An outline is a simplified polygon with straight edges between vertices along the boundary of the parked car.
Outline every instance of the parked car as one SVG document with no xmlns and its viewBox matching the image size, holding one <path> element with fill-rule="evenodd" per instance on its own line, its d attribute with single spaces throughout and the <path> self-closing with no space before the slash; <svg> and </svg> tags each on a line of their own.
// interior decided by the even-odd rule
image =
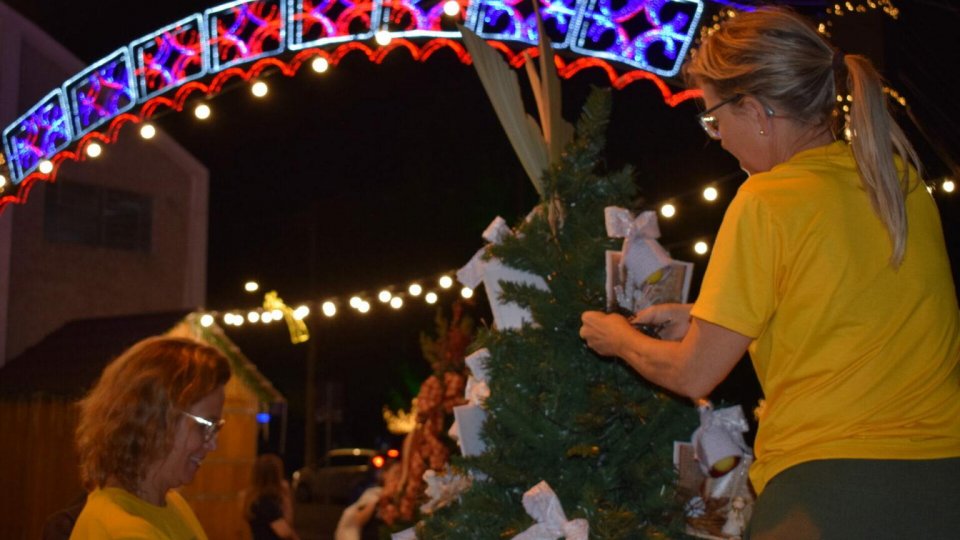
<svg viewBox="0 0 960 540">
<path fill-rule="evenodd" d="M 375 480 L 375 469 L 383 465 L 383 458 L 374 449 L 360 448 L 341 448 L 328 451 L 323 463 L 315 468 L 308 466 L 302 468 L 293 473 L 292 486 L 296 500 L 301 503 L 310 502 L 330 502 L 340 504 L 348 504 L 360 494 L 364 488 Z"/>
</svg>

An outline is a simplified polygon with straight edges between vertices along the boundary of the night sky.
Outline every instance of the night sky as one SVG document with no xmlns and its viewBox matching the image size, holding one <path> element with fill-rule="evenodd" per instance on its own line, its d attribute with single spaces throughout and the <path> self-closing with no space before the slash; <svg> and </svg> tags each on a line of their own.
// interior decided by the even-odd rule
<svg viewBox="0 0 960 540">
<path fill-rule="evenodd" d="M 243 282 L 254 278 L 292 304 L 396 285 L 461 267 L 483 243 L 480 233 L 497 214 L 513 225 L 536 204 L 536 196 L 508 142 L 473 70 L 445 51 L 422 64 L 397 51 L 378 66 L 356 53 L 321 76 L 304 67 L 295 77 L 269 76 L 270 92 L 265 100 L 255 100 L 243 84 L 227 89 L 212 101 L 213 119 L 202 124 L 188 113 L 165 114 L 155 121 L 210 170 L 210 223 L 207 308 L 220 309 L 257 306 L 258 299 L 242 292 Z M 695 203 L 697 188 L 722 178 L 721 195 L 724 205 L 742 178 L 734 161 L 706 138 L 695 121 L 696 103 L 667 107 L 652 84 L 640 82 L 614 92 L 614 106 L 605 165 L 611 169 L 634 165 L 645 204 L 676 197 L 685 219 L 661 223 L 663 242 L 678 259 L 697 260 L 700 275 L 704 259 L 694 259 L 686 241 L 714 232 L 723 209 Z M 960 155 L 959 65 L 958 8 L 945 1 L 895 2 L 902 10 L 899 22 L 880 16 L 849 16 L 835 28 L 835 39 L 846 52 L 865 52 L 882 64 L 887 78 L 910 100 L 928 138 L 915 140 L 933 174 L 942 175 L 948 169 L 938 154 Z M 372 445 L 383 426 L 378 419 L 382 404 L 405 405 L 428 369 L 419 351 L 419 333 L 432 330 L 434 308 L 420 307 L 363 318 L 351 314 L 323 324 L 318 343 L 322 376 L 344 382 L 347 419 L 335 433 L 336 444 Z M 172 1 L 146 3 L 112 0 L 94 2 L 17 0 L 5 2 L 36 23 L 85 62 L 93 62 L 155 29 L 220 2 Z M 294 405 L 302 398 L 305 345 L 291 346 L 281 326 L 231 330 L 230 334 Z M 605 75 L 587 70 L 563 82 L 565 118 L 574 121 L 591 85 L 609 86 Z M 960 195 L 940 201 L 950 245 L 960 244 Z M 296 463 L 302 419 L 291 410 L 290 457 Z M 484 306 L 477 306 L 476 317 L 490 321 Z M 960 265 L 957 249 L 953 249 L 954 269 Z M 883 34 L 885 41 L 861 38 Z"/>
</svg>

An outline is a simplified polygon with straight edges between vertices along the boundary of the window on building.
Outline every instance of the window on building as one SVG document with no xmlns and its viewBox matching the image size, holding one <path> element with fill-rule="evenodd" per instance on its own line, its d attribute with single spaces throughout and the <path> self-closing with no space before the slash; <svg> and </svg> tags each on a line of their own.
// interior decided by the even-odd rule
<svg viewBox="0 0 960 540">
<path fill-rule="evenodd" d="M 44 226 L 44 237 L 49 242 L 71 243 L 133 251 L 149 251 L 151 247 L 152 199 L 142 194 L 67 181 L 60 180 L 46 186 Z"/>
</svg>

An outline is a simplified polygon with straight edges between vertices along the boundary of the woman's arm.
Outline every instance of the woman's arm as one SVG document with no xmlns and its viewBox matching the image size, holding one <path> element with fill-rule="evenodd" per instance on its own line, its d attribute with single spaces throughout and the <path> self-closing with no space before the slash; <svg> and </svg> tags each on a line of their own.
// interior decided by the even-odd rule
<svg viewBox="0 0 960 540">
<path fill-rule="evenodd" d="M 286 540 L 299 540 L 299 537 L 291 525 L 283 518 L 279 518 L 270 523 L 270 526 L 274 533 L 279 537 Z"/>
<path fill-rule="evenodd" d="M 689 320 L 689 327 L 680 341 L 659 340 L 647 336 L 637 330 L 621 315 L 592 311 L 583 313 L 580 334 L 591 348 L 601 355 L 621 357 L 645 379 L 674 392 L 695 399 L 706 397 L 730 372 L 745 352 L 752 338 L 706 321 L 689 317 L 689 306 L 671 305 L 643 311 L 637 314 L 636 321 L 651 324 L 667 324 L 663 332 L 666 336 L 672 324 L 685 325 Z M 685 320 L 669 321 L 667 315 L 676 316 L 687 313 Z"/>
</svg>

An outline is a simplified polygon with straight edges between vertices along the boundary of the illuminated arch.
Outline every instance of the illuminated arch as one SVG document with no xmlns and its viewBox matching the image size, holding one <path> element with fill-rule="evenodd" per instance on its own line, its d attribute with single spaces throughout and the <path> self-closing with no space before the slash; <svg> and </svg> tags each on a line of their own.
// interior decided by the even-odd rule
<svg viewBox="0 0 960 540">
<path fill-rule="evenodd" d="M 0 210 L 10 202 L 24 203 L 33 181 L 55 179 L 59 165 L 66 160 L 82 160 L 87 146 L 93 142 L 114 143 L 122 126 L 128 122 L 139 123 L 152 117 L 162 108 L 180 111 L 192 93 L 216 94 L 233 78 L 249 79 L 272 67 L 291 77 L 309 60 L 319 57 L 335 66 L 348 52 L 359 51 L 378 64 L 395 49 L 407 50 L 415 60 L 424 61 L 439 49 L 451 49 L 465 65 L 471 59 L 459 41 L 458 23 L 472 30 L 505 54 L 513 67 L 520 67 L 526 54 L 537 56 L 537 35 L 532 3 L 527 0 L 235 0 L 176 21 L 119 49 L 64 82 L 3 130 L 3 172 L 14 186 L 0 200 Z M 538 0 L 545 27 L 555 49 L 576 57 L 571 63 L 556 57 L 560 75 L 567 78 L 588 67 L 604 69 L 615 89 L 639 80 L 649 80 L 658 87 L 666 104 L 673 106 L 695 95 L 689 91 L 674 93 L 660 77 L 674 77 L 694 37 L 705 5 L 701 0 Z M 391 39 L 385 46 L 370 46 L 366 42 L 382 33 Z M 460 9 L 452 16 L 442 11 L 449 2 Z M 38 169 L 46 160 L 52 167 L 45 173 Z"/>
</svg>

